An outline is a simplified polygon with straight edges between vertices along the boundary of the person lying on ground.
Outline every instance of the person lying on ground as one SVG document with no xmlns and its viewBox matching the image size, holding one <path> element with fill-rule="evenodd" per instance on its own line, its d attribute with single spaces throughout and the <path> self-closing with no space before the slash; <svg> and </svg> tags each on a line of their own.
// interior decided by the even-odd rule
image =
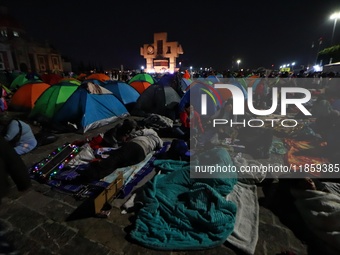
<svg viewBox="0 0 340 255">
<path fill-rule="evenodd" d="M 17 153 L 17 154 L 22 155 L 27 153 L 34 149 L 37 145 L 37 141 L 31 128 L 30 125 L 20 120 L 7 118 L 4 118 L 0 119 L 0 124 L 4 126 L 3 131 L 2 129 L 2 134 L 5 140 L 11 143 Z"/>
<path fill-rule="evenodd" d="M 121 123 L 119 123 L 114 127 L 110 129 L 104 133 L 103 140 L 101 144 L 104 147 L 109 147 L 118 148 L 121 144 L 122 141 L 118 140 L 127 135 L 133 136 L 133 135 L 136 131 L 140 129 L 140 128 L 135 120 L 126 119 Z"/>
<path fill-rule="evenodd" d="M 300 190 L 317 190 L 321 191 L 329 193 L 328 192 L 330 191 L 328 189 L 322 186 L 321 182 L 317 179 L 316 178 L 304 177 L 306 178 L 296 179 L 298 180 L 293 180 L 292 187 L 292 188 Z"/>
<path fill-rule="evenodd" d="M 115 150 L 108 152 L 109 156 L 107 158 L 96 160 L 90 163 L 88 168 L 84 170 L 81 170 L 78 172 L 80 175 L 77 179 L 82 182 L 88 182 L 96 180 L 99 180 L 108 175 L 118 168 L 125 167 L 137 164 L 144 160 L 148 154 L 162 147 L 163 145 L 163 141 L 158 135 L 156 131 L 152 129 L 142 129 L 132 133 L 134 134 L 126 134 L 124 130 L 118 129 L 117 132 L 117 138 L 123 142 L 121 147 Z"/>
</svg>

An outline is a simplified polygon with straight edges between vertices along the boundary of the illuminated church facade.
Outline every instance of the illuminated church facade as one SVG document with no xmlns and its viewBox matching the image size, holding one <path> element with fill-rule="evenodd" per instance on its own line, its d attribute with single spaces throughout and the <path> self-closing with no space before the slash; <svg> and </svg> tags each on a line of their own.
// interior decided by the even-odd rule
<svg viewBox="0 0 340 255">
<path fill-rule="evenodd" d="M 14 70 L 18 70 L 24 72 L 28 72 L 33 71 L 38 73 L 51 72 L 61 72 L 65 71 L 64 62 L 59 52 L 47 43 L 48 42 L 42 43 L 31 40 L 28 35 L 21 25 L 13 18 L 8 13 L 8 8 L 0 5 L 0 72 L 5 70 L 9 71 Z"/>
<path fill-rule="evenodd" d="M 154 42 L 152 43 L 144 44 L 140 49 L 140 53 L 146 60 L 146 67 L 144 71 L 150 73 L 162 73 L 167 72 L 172 73 L 178 70 L 176 66 L 176 61 L 180 54 L 183 54 L 183 50 L 181 45 L 177 42 L 167 42 L 167 32 L 162 32 L 160 33 L 154 33 Z"/>
</svg>

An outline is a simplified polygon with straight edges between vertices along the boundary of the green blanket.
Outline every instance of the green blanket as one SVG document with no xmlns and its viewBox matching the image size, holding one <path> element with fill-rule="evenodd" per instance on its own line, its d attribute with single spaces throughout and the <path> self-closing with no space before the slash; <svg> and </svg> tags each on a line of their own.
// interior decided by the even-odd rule
<svg viewBox="0 0 340 255">
<path fill-rule="evenodd" d="M 156 160 L 154 163 L 156 167 L 165 170 L 165 174 L 156 175 L 154 179 L 146 184 L 144 191 L 144 207 L 138 212 L 135 227 L 130 234 L 132 238 L 144 246 L 155 249 L 162 250 L 177 250 L 200 249 L 214 247 L 222 244 L 232 232 L 234 227 L 236 211 L 236 205 L 232 202 L 226 200 L 225 195 L 232 190 L 237 180 L 236 178 L 214 179 L 190 179 L 190 163 L 171 160 Z M 223 148 L 219 148 L 204 153 L 205 157 L 210 153 L 215 156 L 220 155 L 221 162 L 226 163 L 226 159 L 230 159 L 228 152 Z"/>
</svg>

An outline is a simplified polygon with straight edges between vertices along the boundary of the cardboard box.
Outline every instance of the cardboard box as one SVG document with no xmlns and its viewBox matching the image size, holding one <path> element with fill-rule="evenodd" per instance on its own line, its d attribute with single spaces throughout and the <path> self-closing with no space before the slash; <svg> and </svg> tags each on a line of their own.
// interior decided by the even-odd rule
<svg viewBox="0 0 340 255">
<path fill-rule="evenodd" d="M 100 193 L 94 200 L 94 202 L 95 214 L 100 216 L 105 208 L 104 208 L 107 203 L 109 203 L 115 198 L 122 187 L 124 182 L 123 175 L 121 172 L 116 179 Z"/>
</svg>

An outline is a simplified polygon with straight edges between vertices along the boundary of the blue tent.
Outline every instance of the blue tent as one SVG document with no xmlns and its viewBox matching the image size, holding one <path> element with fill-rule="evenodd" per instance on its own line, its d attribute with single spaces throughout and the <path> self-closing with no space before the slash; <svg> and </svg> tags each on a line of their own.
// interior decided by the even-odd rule
<svg viewBox="0 0 340 255">
<path fill-rule="evenodd" d="M 242 92 L 244 96 L 244 99 L 247 100 L 248 96 L 248 92 L 246 88 L 244 87 L 238 79 L 232 78 L 228 80 L 230 84 L 234 85 L 239 88 Z"/>
<path fill-rule="evenodd" d="M 174 81 L 176 77 L 174 74 L 164 74 L 156 83 L 156 84 L 164 86 L 171 86 Z"/>
<path fill-rule="evenodd" d="M 207 96 L 207 116 L 212 116 L 215 112 L 221 108 L 223 101 L 222 103 L 221 97 L 216 90 L 212 87 L 203 83 L 197 82 L 191 84 L 189 88 L 181 99 L 179 106 L 181 112 L 184 108 L 185 104 L 190 102 L 199 113 L 201 113 L 202 101 L 202 94 L 208 95 Z"/>
<path fill-rule="evenodd" d="M 104 83 L 104 87 L 110 91 L 126 106 L 130 104 L 136 103 L 140 95 L 133 87 L 126 83 L 121 81 L 108 81 Z"/>
<path fill-rule="evenodd" d="M 86 83 L 90 82 L 96 85 L 103 86 L 104 86 L 104 82 L 101 81 L 97 79 L 86 79 L 82 82 L 82 86 L 84 84 L 88 84 Z"/>
<path fill-rule="evenodd" d="M 181 98 L 184 94 L 184 92 L 187 86 L 187 85 L 182 84 L 182 78 L 181 78 L 176 74 L 164 74 L 155 84 L 163 86 L 168 86 L 173 88 L 178 94 Z"/>
<path fill-rule="evenodd" d="M 106 125 L 115 121 L 120 117 L 124 117 L 129 115 L 129 113 L 125 106 L 111 93 L 104 94 L 91 94 L 83 87 L 79 87 L 68 99 L 60 109 L 55 114 L 53 120 L 52 118 L 53 123 L 56 127 L 63 126 L 67 127 L 70 123 L 76 126 L 77 131 L 84 133 L 89 130 L 97 128 Z"/>
<path fill-rule="evenodd" d="M 186 90 L 189 85 L 193 82 L 191 79 L 181 78 L 181 88 L 184 92 Z"/>
<path fill-rule="evenodd" d="M 220 79 L 216 77 L 218 76 L 213 75 L 209 75 L 206 79 L 209 81 L 213 82 L 211 83 L 216 83 L 220 82 Z"/>
</svg>

